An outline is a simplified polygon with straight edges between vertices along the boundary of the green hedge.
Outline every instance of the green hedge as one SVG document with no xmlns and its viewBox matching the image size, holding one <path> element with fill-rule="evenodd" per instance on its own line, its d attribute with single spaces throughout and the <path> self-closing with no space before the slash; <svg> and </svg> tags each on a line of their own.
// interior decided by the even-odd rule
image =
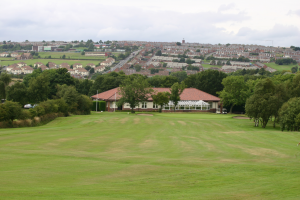
<svg viewBox="0 0 300 200">
<path fill-rule="evenodd" d="M 96 103 L 98 103 L 97 107 L 97 111 L 105 111 L 106 109 L 106 102 L 104 101 L 97 101 L 99 102 L 93 101 L 92 107 L 92 111 L 96 111 Z"/>
<path fill-rule="evenodd" d="M 105 111 L 106 109 L 106 102 L 104 101 L 100 101 L 100 107 L 99 105 L 100 110 L 99 108 L 100 111 Z"/>
</svg>

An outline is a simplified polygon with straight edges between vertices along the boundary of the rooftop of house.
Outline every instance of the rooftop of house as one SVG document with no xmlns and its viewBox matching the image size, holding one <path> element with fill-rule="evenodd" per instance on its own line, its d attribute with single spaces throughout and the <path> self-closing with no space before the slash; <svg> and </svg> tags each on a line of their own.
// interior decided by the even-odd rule
<svg viewBox="0 0 300 200">
<path fill-rule="evenodd" d="M 60 66 L 71 66 L 67 63 L 61 63 Z"/>
<path fill-rule="evenodd" d="M 41 65 L 37 68 L 40 68 L 44 69 L 48 68 L 48 67 L 42 64 L 43 65 Z"/>
<path fill-rule="evenodd" d="M 185 88 L 181 95 L 180 96 L 181 101 L 188 101 L 186 100 L 195 101 L 199 100 L 208 101 L 220 101 L 220 98 L 217 97 L 202 91 L 195 88 Z M 119 93 L 119 88 L 115 88 L 92 96 L 93 99 L 100 99 L 108 101 L 113 101 L 116 99 L 117 100 L 121 98 L 121 96 Z M 155 91 L 153 92 L 169 92 L 170 94 L 170 88 L 151 88 Z M 150 97 L 147 99 L 150 101 L 154 100 Z"/>
<path fill-rule="evenodd" d="M 25 70 L 33 70 L 33 68 L 29 66 L 23 66 L 22 69 Z"/>
<path fill-rule="evenodd" d="M 87 70 L 83 68 L 79 68 L 77 69 L 76 70 L 76 71 L 83 72 L 87 72 Z"/>
</svg>

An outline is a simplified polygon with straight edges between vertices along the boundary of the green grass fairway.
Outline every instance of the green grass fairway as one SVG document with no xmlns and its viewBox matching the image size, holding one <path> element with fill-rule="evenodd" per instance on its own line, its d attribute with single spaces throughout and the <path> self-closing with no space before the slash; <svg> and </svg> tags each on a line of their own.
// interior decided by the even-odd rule
<svg viewBox="0 0 300 200">
<path fill-rule="evenodd" d="M 110 200 L 114 199 L 141 200 L 147 199 L 160 200 L 188 199 L 235 200 L 245 199 L 249 200 L 300 199 L 300 147 L 296 147 L 300 140 L 300 132 L 284 132 L 271 128 L 271 124 L 265 129 L 253 127 L 253 123 L 249 120 L 243 119 L 233 119 L 231 115 L 203 114 L 154 114 L 154 116 L 143 116 L 124 113 L 94 113 L 89 116 L 73 116 L 65 118 L 59 118 L 44 126 L 27 128 L 0 129 L 0 199 L 24 199 L 29 200 L 52 199 L 99 199 Z"/>
<path fill-rule="evenodd" d="M 271 63 L 263 63 L 267 66 L 270 67 L 279 71 L 287 70 L 291 70 L 292 67 L 297 66 L 297 64 L 283 65 L 278 65 L 273 62 Z"/>
<path fill-rule="evenodd" d="M 49 62 L 53 62 L 57 64 L 66 63 L 70 64 L 71 65 L 76 63 L 80 63 L 84 65 L 85 66 L 89 63 L 99 64 L 101 62 L 105 60 L 102 58 L 100 59 L 99 57 L 99 60 L 73 60 L 55 59 L 38 59 L 22 60 L 6 61 L 2 61 L 1 63 L 2 65 L 6 65 L 8 66 L 15 63 L 24 62 L 28 65 L 32 65 L 37 62 L 40 62 L 44 64 L 45 65 Z"/>
</svg>

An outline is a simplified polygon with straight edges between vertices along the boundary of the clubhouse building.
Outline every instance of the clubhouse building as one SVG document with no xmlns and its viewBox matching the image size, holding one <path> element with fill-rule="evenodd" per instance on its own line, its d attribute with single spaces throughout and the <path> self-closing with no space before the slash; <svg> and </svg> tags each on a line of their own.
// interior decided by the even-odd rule
<svg viewBox="0 0 300 200">
<path fill-rule="evenodd" d="M 193 88 L 185 88 L 180 96 L 180 100 L 181 99 L 175 109 L 178 112 L 215 112 L 219 107 L 220 102 L 220 98 L 209 94 L 200 90 Z M 119 107 L 115 103 L 122 97 L 118 92 L 120 88 L 115 88 L 92 96 L 91 98 L 94 100 L 102 100 L 106 101 L 106 111 L 112 112 L 115 110 L 131 110 L 130 106 L 126 103 Z M 153 103 L 153 100 L 150 96 L 147 101 L 148 102 L 143 102 L 133 110 L 138 111 L 154 111 L 158 110 L 159 106 Z M 174 108 L 174 104 L 171 100 L 169 103 L 162 108 L 162 112 L 172 112 Z M 170 92 L 170 88 L 152 88 L 154 91 L 154 93 L 163 92 Z"/>
</svg>

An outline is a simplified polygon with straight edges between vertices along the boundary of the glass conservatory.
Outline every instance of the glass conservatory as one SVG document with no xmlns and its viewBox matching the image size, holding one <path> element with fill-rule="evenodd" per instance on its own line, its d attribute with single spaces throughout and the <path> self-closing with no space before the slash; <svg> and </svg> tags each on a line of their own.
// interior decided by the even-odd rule
<svg viewBox="0 0 300 200">
<path fill-rule="evenodd" d="M 210 110 L 210 104 L 201 100 L 197 101 L 179 101 L 177 106 L 176 106 L 175 110 Z M 169 101 L 169 103 L 163 107 L 163 110 L 174 110 L 174 103 L 171 101 Z"/>
</svg>

